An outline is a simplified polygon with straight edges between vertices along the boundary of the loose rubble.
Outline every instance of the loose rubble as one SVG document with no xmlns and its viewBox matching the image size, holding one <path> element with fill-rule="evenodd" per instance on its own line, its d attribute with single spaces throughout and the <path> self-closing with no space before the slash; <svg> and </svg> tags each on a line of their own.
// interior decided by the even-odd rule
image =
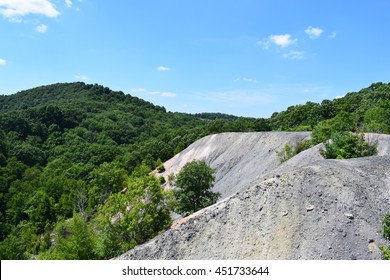
<svg viewBox="0 0 390 280">
<path fill-rule="evenodd" d="M 258 142 L 265 143 L 267 139 L 280 140 L 277 146 L 287 138 L 294 138 L 278 132 L 271 136 L 266 134 L 232 134 L 228 133 L 201 140 L 199 146 L 193 146 L 193 150 L 188 150 L 176 157 L 176 162 L 171 161 L 167 169 L 182 165 L 185 159 L 191 161 L 189 153 L 201 155 L 204 151 L 204 156 L 197 159 L 205 159 L 216 168 L 230 168 L 219 177 L 218 189 L 221 190 L 223 184 L 230 184 L 222 200 L 215 204 L 198 212 L 172 227 L 160 236 L 121 255 L 117 259 L 309 259 L 353 259 L 381 259 L 380 247 L 387 244 L 380 233 L 381 219 L 390 209 L 390 158 L 389 154 L 390 139 L 388 135 L 380 136 L 379 148 L 380 152 L 379 156 L 346 160 L 325 160 L 319 154 L 320 145 L 304 151 L 281 165 L 272 157 L 265 157 L 263 161 L 255 155 L 257 150 L 252 146 L 247 149 L 241 139 L 239 144 L 232 138 L 249 139 L 253 143 L 258 136 Z M 236 145 L 236 154 L 230 146 L 229 157 L 213 153 L 213 145 L 221 145 L 225 142 Z M 262 166 L 261 170 L 236 165 L 255 165 L 257 163 Z M 307 135 L 298 133 L 298 139 L 304 139 Z M 239 153 L 239 149 L 245 149 L 247 154 Z M 263 145 L 265 150 L 269 150 L 271 146 Z M 245 180 L 245 184 L 240 184 L 241 180 Z M 251 158 L 255 161 L 244 160 Z"/>
</svg>

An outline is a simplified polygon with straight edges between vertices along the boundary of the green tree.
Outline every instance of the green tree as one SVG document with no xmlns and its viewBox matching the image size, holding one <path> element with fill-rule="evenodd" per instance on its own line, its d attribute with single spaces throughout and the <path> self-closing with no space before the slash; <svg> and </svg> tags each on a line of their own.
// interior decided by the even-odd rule
<svg viewBox="0 0 390 280">
<path fill-rule="evenodd" d="M 97 227 L 101 233 L 97 247 L 100 258 L 110 258 L 132 248 L 138 244 L 142 243 L 155 236 L 161 231 L 167 228 L 172 222 L 168 205 L 169 200 L 169 196 L 160 185 L 156 177 L 148 176 L 144 176 L 140 178 L 132 177 L 128 187 L 127 192 L 112 194 L 108 199 L 105 204 L 100 207 L 96 221 Z"/>
<path fill-rule="evenodd" d="M 91 172 L 89 176 L 90 182 L 92 186 L 89 192 L 90 201 L 89 202 L 91 207 L 106 200 L 111 193 L 115 193 L 121 190 L 126 187 L 127 183 L 127 172 L 123 169 L 115 162 L 109 163 L 104 163 L 100 165 Z"/>
<path fill-rule="evenodd" d="M 60 222 L 57 225 L 54 231 L 55 241 L 55 245 L 51 247 L 48 251 L 39 255 L 39 259 L 73 260 L 84 260 L 97 259 L 96 249 L 96 235 L 88 225 L 86 221 L 82 218 L 81 214 L 75 214 L 71 220 Z"/>
<path fill-rule="evenodd" d="M 32 166 L 36 164 L 43 164 L 45 161 L 45 156 L 44 152 L 40 149 L 31 145 L 32 144 L 22 144 L 20 145 L 14 146 L 12 153 L 18 160 L 24 163 L 29 166 Z"/>
<path fill-rule="evenodd" d="M 159 157 L 156 163 L 157 169 L 157 170 L 160 174 L 161 173 L 165 171 L 165 167 L 163 163 Z"/>
<path fill-rule="evenodd" d="M 28 258 L 25 252 L 26 248 L 25 244 L 23 242 L 20 237 L 13 234 L 10 234 L 4 241 L 0 242 L 0 259 L 3 260 L 23 260 Z"/>
<path fill-rule="evenodd" d="M 214 174 L 215 170 L 213 169 L 203 161 L 193 161 L 186 164 L 177 175 L 174 193 L 175 197 L 178 202 L 177 211 L 182 214 L 192 213 L 215 203 L 221 195 L 211 191 L 215 178 Z"/>
<path fill-rule="evenodd" d="M 255 120 L 255 131 L 259 131 L 257 132 L 264 131 L 269 131 L 273 130 L 271 128 L 269 119 L 261 118 L 259 118 Z"/>
<path fill-rule="evenodd" d="M 208 123 L 207 128 L 207 133 L 210 134 L 214 134 L 224 132 L 224 128 L 226 123 L 226 121 L 222 119 L 215 119 Z"/>
<path fill-rule="evenodd" d="M 330 139 L 333 133 L 333 129 L 331 125 L 329 120 L 325 120 L 318 123 L 312 131 L 311 136 L 314 144 L 315 143 L 316 144 L 325 142 Z"/>
<path fill-rule="evenodd" d="M 48 194 L 42 190 L 38 190 L 33 196 L 29 202 L 29 207 L 26 211 L 29 217 L 30 221 L 34 223 L 37 227 L 40 232 L 43 232 L 47 228 L 51 226 L 51 223 L 55 221 L 56 215 L 54 208 L 54 202 L 52 198 L 48 196 Z"/>
<path fill-rule="evenodd" d="M 372 132 L 381 133 L 390 133 L 390 101 L 384 101 L 377 106 L 370 109 L 365 113 L 364 120 L 366 127 L 367 130 Z"/>
</svg>

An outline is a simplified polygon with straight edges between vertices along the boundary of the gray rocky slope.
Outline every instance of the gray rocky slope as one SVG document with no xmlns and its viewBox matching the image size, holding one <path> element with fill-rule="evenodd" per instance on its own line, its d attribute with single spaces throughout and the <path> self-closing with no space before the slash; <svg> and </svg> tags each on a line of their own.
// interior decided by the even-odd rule
<svg viewBox="0 0 390 280">
<path fill-rule="evenodd" d="M 309 133 L 275 133 L 226 133 L 203 138 L 166 163 L 167 173 L 178 171 L 187 161 L 205 159 L 211 166 L 217 169 L 217 178 L 215 190 L 222 192 L 224 197 L 221 201 L 175 224 L 163 234 L 144 244 L 137 247 L 122 255 L 117 259 L 381 259 L 379 247 L 386 244 L 380 233 L 381 219 L 390 209 L 390 135 L 366 135 L 371 141 L 379 141 L 379 156 L 346 160 L 325 160 L 319 154 L 321 144 L 299 154 L 280 166 L 274 149 L 280 149 L 286 144 L 293 144 L 309 137 Z"/>
<path fill-rule="evenodd" d="M 279 160 L 275 151 L 281 151 L 286 144 L 294 145 L 310 137 L 310 132 L 298 132 L 294 133 L 282 132 L 275 133 L 269 132 L 262 132 L 258 133 L 225 133 L 217 134 L 205 137 L 196 142 L 180 153 L 171 159 L 164 163 L 166 171 L 162 174 L 166 179 L 170 173 L 177 174 L 185 164 L 193 160 L 203 160 L 217 171 L 213 191 L 221 193 L 223 199 L 241 190 L 246 188 L 254 181 L 264 174 L 273 171 L 279 164 Z"/>
</svg>

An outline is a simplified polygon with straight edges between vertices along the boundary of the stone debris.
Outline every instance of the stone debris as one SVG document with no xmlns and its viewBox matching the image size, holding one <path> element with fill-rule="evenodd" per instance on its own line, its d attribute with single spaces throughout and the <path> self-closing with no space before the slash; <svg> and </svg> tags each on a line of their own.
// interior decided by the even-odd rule
<svg viewBox="0 0 390 280">
<path fill-rule="evenodd" d="M 314 205 L 308 205 L 306 208 L 307 211 L 309 212 L 314 210 Z"/>
<path fill-rule="evenodd" d="M 325 160 L 319 154 L 320 145 L 300 153 L 279 166 L 275 150 L 306 137 L 309 133 L 275 133 L 225 133 L 206 137 L 198 141 L 171 160 L 165 165 L 169 173 L 193 159 L 203 159 L 216 169 L 218 180 L 215 189 L 225 195 L 221 201 L 178 222 L 161 235 L 146 243 L 138 246 L 117 258 L 122 260 L 135 259 L 283 259 L 291 260 L 300 259 L 348 260 L 353 259 L 366 260 L 382 258 L 380 247 L 388 243 L 379 233 L 382 225 L 380 217 L 384 216 L 390 208 L 390 185 L 389 181 L 390 167 L 390 135 L 377 135 L 379 155 L 370 157 L 345 160 Z"/>
</svg>

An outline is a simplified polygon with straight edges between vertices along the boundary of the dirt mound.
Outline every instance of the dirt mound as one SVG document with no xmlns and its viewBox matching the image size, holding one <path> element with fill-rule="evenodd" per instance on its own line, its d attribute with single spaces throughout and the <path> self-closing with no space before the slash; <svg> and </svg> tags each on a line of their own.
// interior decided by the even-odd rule
<svg viewBox="0 0 390 280">
<path fill-rule="evenodd" d="M 258 133 L 223 133 L 205 137 L 194 143 L 186 149 L 168 161 L 164 163 L 166 171 L 162 175 L 167 178 L 170 173 L 177 174 L 185 164 L 194 160 L 203 160 L 212 167 L 216 169 L 216 178 L 213 191 L 218 192 L 222 194 L 222 199 L 235 193 L 246 187 L 254 180 L 259 179 L 260 176 L 273 170 L 279 166 L 279 160 L 275 151 L 280 151 L 287 144 L 294 145 L 310 137 L 310 132 L 260 132 Z"/>
<path fill-rule="evenodd" d="M 119 257 L 119 259 L 381 259 L 380 247 L 386 242 L 380 234 L 381 222 L 380 218 L 390 210 L 390 156 L 388 155 L 390 139 L 390 135 L 378 136 L 380 156 L 346 160 L 325 160 L 318 154 L 321 144 L 303 152 L 279 166 L 275 158 L 274 168 L 266 166 L 268 162 L 259 162 L 262 168 L 257 169 L 248 167 L 258 160 L 253 154 L 269 155 L 268 160 L 277 155 L 274 151 L 268 152 L 246 148 L 243 144 L 235 146 L 237 159 L 233 149 L 234 139 L 223 139 L 223 137 L 241 138 L 239 143 L 257 137 L 262 146 L 269 150 L 270 145 L 263 145 L 272 139 L 279 142 L 273 146 L 276 150 L 292 139 L 299 141 L 308 136 L 303 133 L 293 134 L 229 134 L 214 136 L 218 143 L 229 143 L 233 145 L 221 145 L 228 148 L 218 157 L 210 137 L 201 140 L 203 144 L 196 147 L 196 154 L 201 155 L 216 168 L 229 167 L 229 162 L 220 161 L 218 166 L 218 158 L 227 152 L 232 156 L 230 160 L 242 166 L 230 165 L 230 170 L 225 171 L 220 181 L 226 176 L 236 183 L 245 178 L 246 183 L 237 188 L 238 192 L 199 212 L 147 243 L 137 247 Z M 225 195 L 236 188 L 232 183 Z M 179 156 L 185 165 L 185 153 Z M 208 148 L 207 152 L 202 151 L 202 146 Z M 250 155 L 240 152 L 243 148 Z M 188 157 L 189 162 L 194 158 Z"/>
</svg>

